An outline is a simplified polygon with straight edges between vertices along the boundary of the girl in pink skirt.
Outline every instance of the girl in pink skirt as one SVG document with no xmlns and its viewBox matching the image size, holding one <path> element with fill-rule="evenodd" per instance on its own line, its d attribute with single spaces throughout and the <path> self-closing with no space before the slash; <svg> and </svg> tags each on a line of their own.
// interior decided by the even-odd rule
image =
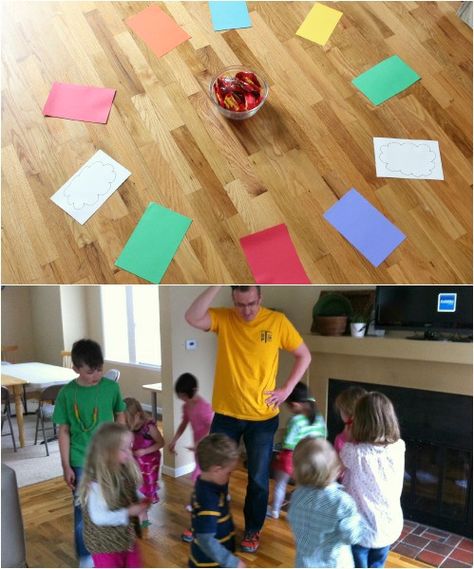
<svg viewBox="0 0 474 569">
<path fill-rule="evenodd" d="M 142 474 L 143 480 L 143 484 L 139 489 L 141 493 L 153 503 L 157 503 L 159 499 L 157 492 L 159 488 L 158 479 L 161 457 L 160 449 L 164 447 L 164 440 L 154 421 L 148 418 L 142 408 L 140 403 L 135 398 L 125 398 L 124 401 L 127 405 L 126 414 L 126 420 L 128 427 L 133 432 L 133 441 L 132 452 Z M 142 527 L 146 527 L 151 525 L 146 514 L 140 519 Z"/>
<path fill-rule="evenodd" d="M 184 402 L 182 409 L 183 413 L 181 422 L 176 432 L 168 446 L 169 451 L 176 455 L 175 447 L 178 440 L 182 435 L 190 423 L 193 434 L 193 445 L 192 450 L 195 450 L 201 439 L 208 435 L 214 414 L 210 403 L 198 394 L 198 383 L 196 377 L 190 373 L 185 373 L 177 378 L 175 385 L 175 391 L 179 399 Z M 191 476 L 193 483 L 201 472 L 198 465 L 197 460 L 195 460 L 195 467 Z M 184 541 L 188 542 L 192 540 L 192 532 L 187 528 L 181 536 Z"/>
</svg>

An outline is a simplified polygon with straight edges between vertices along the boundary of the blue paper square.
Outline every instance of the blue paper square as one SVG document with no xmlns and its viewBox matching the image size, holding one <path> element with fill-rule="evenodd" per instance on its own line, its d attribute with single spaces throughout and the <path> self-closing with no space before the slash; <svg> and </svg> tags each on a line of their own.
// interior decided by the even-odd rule
<svg viewBox="0 0 474 569">
<path fill-rule="evenodd" d="M 209 4 L 213 28 L 217 31 L 232 29 L 247 28 L 253 26 L 248 11 L 246 1 L 210 1 Z"/>
<path fill-rule="evenodd" d="M 352 188 L 333 206 L 324 213 L 324 218 L 330 223 L 363 255 L 377 268 L 406 237 L 405 235 L 356 190 Z"/>
</svg>

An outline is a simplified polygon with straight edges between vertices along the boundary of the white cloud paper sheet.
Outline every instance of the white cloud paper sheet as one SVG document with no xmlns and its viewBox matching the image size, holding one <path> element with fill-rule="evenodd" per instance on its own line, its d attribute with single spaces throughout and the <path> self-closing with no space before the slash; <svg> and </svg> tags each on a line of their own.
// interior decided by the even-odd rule
<svg viewBox="0 0 474 569">
<path fill-rule="evenodd" d="M 438 141 L 428 140 L 403 139 L 389 138 L 381 138 L 373 137 L 376 169 L 376 177 L 386 177 L 412 179 L 421 179 L 444 180 L 441 158 Z"/>
<path fill-rule="evenodd" d="M 50 199 L 81 224 L 85 223 L 127 178 L 131 175 L 129 171 L 101 150 L 98 150 Z"/>
</svg>

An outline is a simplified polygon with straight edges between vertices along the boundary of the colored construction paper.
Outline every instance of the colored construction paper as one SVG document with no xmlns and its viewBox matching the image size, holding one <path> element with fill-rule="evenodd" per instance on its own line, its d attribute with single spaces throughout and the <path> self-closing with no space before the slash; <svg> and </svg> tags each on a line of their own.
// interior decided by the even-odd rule
<svg viewBox="0 0 474 569">
<path fill-rule="evenodd" d="M 255 280 L 259 284 L 310 284 L 311 282 L 307 276 L 293 244 L 286 225 L 282 224 L 252 234 L 241 238 L 240 242 L 246 256 Z"/>
<path fill-rule="evenodd" d="M 375 105 L 377 105 L 406 89 L 421 78 L 418 74 L 396 55 L 394 55 L 382 61 L 357 77 L 351 82 Z"/>
<path fill-rule="evenodd" d="M 43 109 L 43 115 L 48 116 L 99 123 L 106 123 L 108 118 L 116 90 L 108 88 L 88 86 L 54 82 Z"/>
<path fill-rule="evenodd" d="M 316 2 L 295 34 L 304 38 L 324 46 L 333 32 L 343 13 L 339 11 Z"/>
<path fill-rule="evenodd" d="M 422 179 L 443 180 L 444 178 L 438 141 L 426 140 L 384 138 L 374 137 L 374 151 L 377 177 L 385 177 L 411 179 Z"/>
<path fill-rule="evenodd" d="M 232 29 L 247 28 L 253 26 L 248 11 L 246 1 L 210 1 L 209 6 L 213 28 L 217 31 Z"/>
<path fill-rule="evenodd" d="M 407 237 L 356 190 L 352 188 L 333 206 L 324 213 L 324 218 L 332 225 L 363 255 L 376 267 L 386 259 L 395 248 Z"/>
<path fill-rule="evenodd" d="M 152 6 L 125 20 L 128 25 L 148 46 L 158 57 L 162 56 L 191 37 L 169 16 L 163 10 L 156 6 Z"/>
<path fill-rule="evenodd" d="M 156 284 L 160 282 L 175 254 L 191 223 L 191 219 L 155 203 L 151 202 L 137 225 L 115 263 L 120 268 Z"/>
<path fill-rule="evenodd" d="M 131 175 L 129 171 L 101 150 L 98 150 L 50 199 L 81 224 L 85 223 L 125 180 Z"/>
</svg>

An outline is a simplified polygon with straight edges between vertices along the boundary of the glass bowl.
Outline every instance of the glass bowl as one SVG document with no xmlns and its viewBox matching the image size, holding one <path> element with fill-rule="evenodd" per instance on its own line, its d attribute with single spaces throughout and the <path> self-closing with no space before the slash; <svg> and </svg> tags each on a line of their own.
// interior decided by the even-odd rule
<svg viewBox="0 0 474 569">
<path fill-rule="evenodd" d="M 243 120 L 254 116 L 263 106 L 268 96 L 269 89 L 268 84 L 262 73 L 254 71 L 244 66 L 234 65 L 223 69 L 211 79 L 209 86 L 209 96 L 211 100 L 220 113 L 229 119 L 236 120 Z M 215 86 L 218 80 L 226 77 L 227 90 L 229 91 L 224 95 L 232 95 L 230 98 L 230 103 L 243 108 L 240 110 L 233 110 L 220 104 L 216 92 Z M 254 104 L 257 92 L 261 98 L 256 106 L 251 106 Z M 255 90 L 251 88 L 255 86 L 254 77 L 256 77 L 258 84 Z M 244 83 L 243 87 L 241 90 L 242 78 Z M 239 78 L 235 75 L 243 73 Z M 244 108 L 248 106 L 252 108 Z"/>
</svg>

